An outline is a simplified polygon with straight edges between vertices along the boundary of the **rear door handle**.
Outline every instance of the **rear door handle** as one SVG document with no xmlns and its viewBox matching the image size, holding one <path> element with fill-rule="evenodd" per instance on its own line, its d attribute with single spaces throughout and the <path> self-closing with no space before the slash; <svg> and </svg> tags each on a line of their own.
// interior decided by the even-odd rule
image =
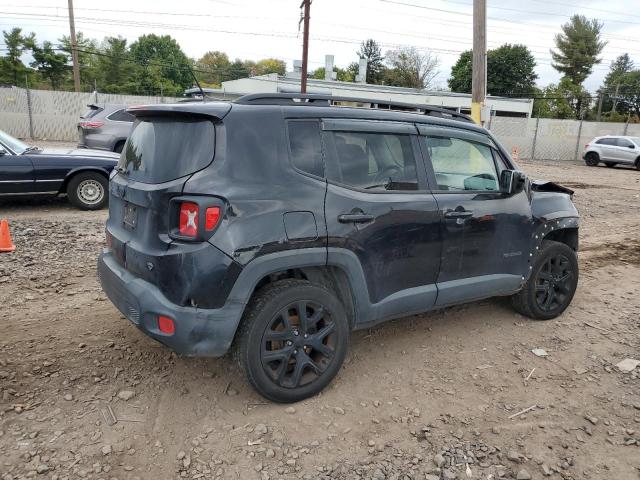
<svg viewBox="0 0 640 480">
<path fill-rule="evenodd" d="M 472 211 L 464 210 L 451 210 L 449 211 L 448 211 L 444 214 L 445 218 L 467 218 L 472 216 L 473 212 Z"/>
<path fill-rule="evenodd" d="M 359 213 L 351 213 L 349 214 L 342 214 L 338 216 L 338 221 L 341 223 L 366 223 L 370 222 L 374 220 L 374 216 L 369 214 Z"/>
</svg>

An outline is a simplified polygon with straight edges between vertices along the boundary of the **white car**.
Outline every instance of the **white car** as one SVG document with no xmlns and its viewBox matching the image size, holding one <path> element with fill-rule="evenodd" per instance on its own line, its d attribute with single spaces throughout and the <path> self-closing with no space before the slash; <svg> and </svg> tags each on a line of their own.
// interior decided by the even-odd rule
<svg viewBox="0 0 640 480">
<path fill-rule="evenodd" d="M 607 167 L 613 167 L 617 164 L 631 165 L 640 171 L 640 137 L 620 136 L 604 136 L 595 138 L 585 146 L 583 157 L 587 166 L 597 166 L 600 162 L 604 163 Z"/>
</svg>

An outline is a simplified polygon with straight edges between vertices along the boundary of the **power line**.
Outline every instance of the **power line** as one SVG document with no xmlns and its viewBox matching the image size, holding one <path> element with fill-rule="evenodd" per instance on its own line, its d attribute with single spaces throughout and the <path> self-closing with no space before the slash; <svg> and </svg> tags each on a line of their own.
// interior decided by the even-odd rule
<svg viewBox="0 0 640 480">
<path fill-rule="evenodd" d="M 92 23 L 123 26 L 132 26 L 139 27 L 144 26 L 171 29 L 182 31 L 202 31 L 240 35 L 285 38 L 296 38 L 296 35 L 276 32 L 244 32 L 229 30 L 223 30 L 177 24 L 171 24 L 152 22 L 142 22 L 133 20 L 99 19 L 91 17 L 77 17 L 77 19 L 87 23 Z M 383 46 L 394 48 L 412 47 L 446 55 L 458 55 L 462 52 L 458 50 L 433 47 L 419 47 L 415 45 L 401 43 L 379 42 Z M 312 38 L 317 41 L 333 43 L 343 43 L 357 45 L 361 44 L 361 39 L 331 37 L 323 36 L 313 36 Z M 11 15 L 17 15 L 42 16 L 37 14 L 18 14 L 11 12 L 0 12 Z M 536 57 L 543 65 L 551 59 L 546 57 L 542 58 Z M 459 43 L 458 41 L 440 37 L 445 41 Z M 49 15 L 48 20 L 54 20 Z M 66 22 L 66 17 L 60 20 Z M 604 61 L 614 61 L 609 58 Z"/>
<path fill-rule="evenodd" d="M 380 1 L 404 6 L 451 13 L 461 15 L 470 16 L 471 14 L 465 12 L 461 12 L 436 8 L 410 3 L 405 3 L 394 0 L 380 0 Z M 520 13 L 525 13 L 537 15 L 548 15 L 556 17 L 561 16 L 568 18 L 571 18 L 571 16 L 551 12 L 533 11 L 512 8 L 500 6 L 500 10 L 512 11 Z M 602 19 L 610 22 L 637 25 L 637 22 L 628 21 L 611 19 Z M 440 0 L 446 2 L 460 4 L 461 2 L 454 0 Z M 469 4 L 465 3 L 463 4 L 467 5 Z"/>
</svg>

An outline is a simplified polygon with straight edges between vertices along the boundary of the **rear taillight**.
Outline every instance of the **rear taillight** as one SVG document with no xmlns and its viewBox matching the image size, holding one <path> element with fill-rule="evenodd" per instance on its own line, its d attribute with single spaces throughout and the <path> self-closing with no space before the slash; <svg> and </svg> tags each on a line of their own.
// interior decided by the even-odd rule
<svg viewBox="0 0 640 480">
<path fill-rule="evenodd" d="M 198 232 L 199 214 L 199 208 L 197 204 L 189 202 L 183 202 L 180 204 L 179 221 L 179 234 L 186 237 L 196 237 Z"/>
<path fill-rule="evenodd" d="M 79 123 L 79 126 L 83 128 L 90 129 L 96 129 L 101 128 L 104 124 L 104 122 L 98 121 L 84 121 Z"/>
<path fill-rule="evenodd" d="M 207 207 L 205 215 L 205 230 L 210 231 L 214 230 L 218 224 L 221 216 L 221 211 L 220 207 Z"/>
<path fill-rule="evenodd" d="M 591 145 L 589 144 L 585 144 L 584 149 L 589 149 L 587 148 Z"/>
<path fill-rule="evenodd" d="M 201 195 L 203 196 L 187 196 L 175 197 L 170 200 L 169 215 L 169 223 L 171 226 L 168 233 L 170 238 L 182 241 L 201 242 L 209 240 L 217 229 L 219 228 L 225 215 L 225 206 L 222 199 L 215 197 Z"/>
</svg>

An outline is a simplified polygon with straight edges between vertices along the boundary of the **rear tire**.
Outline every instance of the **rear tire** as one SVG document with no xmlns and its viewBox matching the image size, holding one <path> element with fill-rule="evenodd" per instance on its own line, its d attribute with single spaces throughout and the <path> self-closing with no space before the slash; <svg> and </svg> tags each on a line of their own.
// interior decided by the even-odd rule
<svg viewBox="0 0 640 480">
<path fill-rule="evenodd" d="M 81 210 L 98 210 L 103 208 L 108 202 L 108 179 L 103 175 L 96 172 L 87 172 L 77 174 L 68 182 L 67 189 L 67 193 L 70 203 Z"/>
<path fill-rule="evenodd" d="M 287 403 L 296 402 L 312 396 L 324 389 L 333 379 L 341 367 L 348 349 L 349 325 L 344 307 L 335 295 L 325 287 L 302 280 L 284 280 L 267 285 L 255 294 L 247 308 L 236 337 L 235 356 L 237 362 L 244 370 L 249 382 L 259 394 L 274 402 Z"/>
<path fill-rule="evenodd" d="M 588 152 L 585 156 L 585 162 L 587 166 L 597 166 L 599 162 L 599 157 L 597 153 L 593 152 Z"/>
<path fill-rule="evenodd" d="M 616 166 L 616 163 L 612 162 L 605 162 L 606 167 L 612 168 Z"/>
<path fill-rule="evenodd" d="M 566 244 L 545 239 L 542 244 L 541 249 L 534 262 L 531 274 L 523 289 L 512 297 L 512 305 L 517 312 L 535 320 L 548 320 L 559 316 L 570 304 L 577 288 L 579 274 L 577 256 L 576 252 Z"/>
</svg>

